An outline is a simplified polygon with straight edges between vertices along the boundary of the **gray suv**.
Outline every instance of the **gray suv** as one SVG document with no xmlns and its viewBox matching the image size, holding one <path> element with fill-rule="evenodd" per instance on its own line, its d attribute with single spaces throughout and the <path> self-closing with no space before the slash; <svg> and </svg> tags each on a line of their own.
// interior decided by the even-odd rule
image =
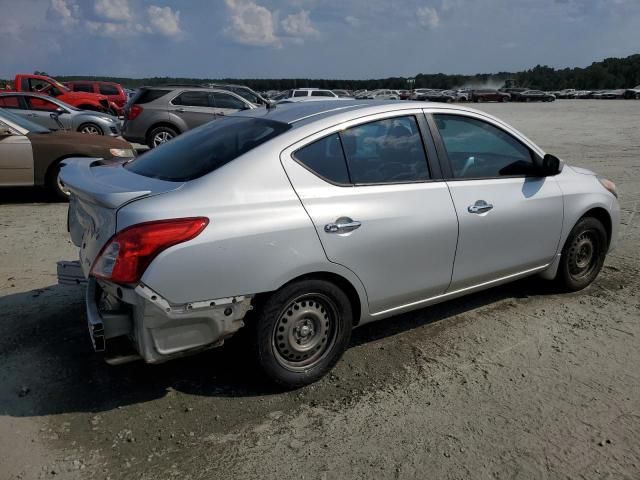
<svg viewBox="0 0 640 480">
<path fill-rule="evenodd" d="M 122 134 L 128 141 L 148 145 L 151 149 L 168 141 L 186 131 L 208 122 L 238 111 L 256 108 L 254 104 L 234 93 L 220 89 L 199 87 L 182 87 L 169 86 L 165 87 L 143 87 L 139 89 L 136 95 L 125 107 L 125 117 Z"/>
</svg>

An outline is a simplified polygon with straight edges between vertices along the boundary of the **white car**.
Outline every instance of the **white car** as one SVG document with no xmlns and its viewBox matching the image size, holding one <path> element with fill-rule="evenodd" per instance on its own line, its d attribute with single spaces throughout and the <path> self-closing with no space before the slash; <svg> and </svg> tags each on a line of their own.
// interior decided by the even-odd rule
<svg viewBox="0 0 640 480">
<path fill-rule="evenodd" d="M 400 100 L 400 95 L 398 91 L 394 90 L 381 89 L 379 90 L 375 90 L 368 93 L 363 97 L 367 99 L 378 100 Z"/>
</svg>

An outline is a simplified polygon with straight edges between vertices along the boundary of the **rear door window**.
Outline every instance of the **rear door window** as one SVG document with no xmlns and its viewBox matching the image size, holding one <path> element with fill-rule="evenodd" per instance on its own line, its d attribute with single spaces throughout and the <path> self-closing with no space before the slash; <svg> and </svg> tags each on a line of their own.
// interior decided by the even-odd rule
<svg viewBox="0 0 640 480">
<path fill-rule="evenodd" d="M 308 96 L 308 92 L 306 91 L 295 91 L 293 95 L 293 97 L 304 97 Z"/>
<path fill-rule="evenodd" d="M 220 93 L 216 92 L 210 94 L 212 101 L 212 105 L 217 108 L 230 109 L 242 110 L 246 108 L 246 104 L 239 99 L 231 95 L 224 93 Z"/>
<path fill-rule="evenodd" d="M 204 91 L 187 91 L 182 93 L 172 100 L 172 104 L 176 105 L 198 107 L 210 107 L 209 97 L 209 93 Z"/>
<path fill-rule="evenodd" d="M 141 89 L 138 94 L 133 103 L 138 104 L 144 104 L 149 103 L 164 96 L 168 94 L 172 90 L 150 89 Z"/>
<path fill-rule="evenodd" d="M 100 94 L 107 95 L 119 95 L 119 91 L 117 87 L 110 85 L 99 85 L 99 90 Z"/>
<path fill-rule="evenodd" d="M 350 183 L 347 167 L 339 135 L 336 133 L 323 138 L 304 147 L 294 153 L 294 158 L 300 163 L 317 175 L 332 183 L 345 184 Z"/>
<path fill-rule="evenodd" d="M 414 116 L 405 116 L 376 121 L 350 128 L 340 133 L 352 182 L 358 184 L 401 183 L 406 182 L 423 181 L 430 178 L 425 151 L 418 125 Z"/>
<path fill-rule="evenodd" d="M 332 97 L 332 99 L 335 95 L 332 93 L 328 91 L 312 91 L 311 94 L 311 96 L 322 97 Z"/>
<path fill-rule="evenodd" d="M 290 124 L 262 119 L 230 116 L 209 123 L 185 133 L 126 164 L 124 168 L 140 175 L 170 181 L 182 182 L 194 179 L 212 172 L 291 128 Z"/>
<path fill-rule="evenodd" d="M 80 83 L 76 83 L 75 85 L 74 83 L 72 89 L 77 92 L 84 92 L 93 93 L 94 91 L 93 86 L 92 84 Z"/>
<path fill-rule="evenodd" d="M 18 96 L 1 96 L 0 99 L 0 107 L 5 108 L 20 109 L 21 105 Z"/>
</svg>

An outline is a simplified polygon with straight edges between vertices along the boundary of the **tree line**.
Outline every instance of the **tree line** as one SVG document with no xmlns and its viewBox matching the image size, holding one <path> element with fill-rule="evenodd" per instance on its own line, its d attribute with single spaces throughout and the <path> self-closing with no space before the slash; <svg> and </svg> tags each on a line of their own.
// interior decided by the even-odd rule
<svg viewBox="0 0 640 480">
<path fill-rule="evenodd" d="M 545 90 L 558 90 L 569 88 L 588 90 L 630 88 L 640 84 L 640 53 L 623 58 L 608 58 L 584 68 L 577 67 L 560 69 L 539 65 L 527 70 L 518 72 L 502 72 L 490 74 L 460 75 L 419 73 L 412 79 L 404 77 L 393 77 L 378 79 L 357 80 L 294 78 L 271 79 L 239 78 L 224 78 L 220 79 L 206 78 L 167 77 L 135 78 L 95 76 L 55 76 L 61 82 L 75 80 L 101 80 L 119 83 L 128 88 L 169 84 L 190 84 L 229 83 L 246 85 L 258 91 L 281 90 L 309 87 L 356 90 L 363 89 L 380 89 L 432 88 L 447 89 L 465 87 L 477 88 L 488 87 L 515 86 Z M 2 85 L 7 81 L 1 80 Z"/>
</svg>

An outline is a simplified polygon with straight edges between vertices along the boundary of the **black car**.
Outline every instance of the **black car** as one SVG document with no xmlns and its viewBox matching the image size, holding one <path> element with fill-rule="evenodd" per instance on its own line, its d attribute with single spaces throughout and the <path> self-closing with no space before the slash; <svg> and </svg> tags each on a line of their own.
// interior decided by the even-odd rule
<svg viewBox="0 0 640 480">
<path fill-rule="evenodd" d="M 478 103 L 481 102 L 492 101 L 503 102 L 507 102 L 511 101 L 511 95 L 508 93 L 493 89 L 479 89 L 477 90 L 473 90 L 471 94 L 471 101 Z"/>
<path fill-rule="evenodd" d="M 550 102 L 555 101 L 556 97 L 554 95 L 538 90 L 529 90 L 519 93 L 518 97 L 518 101 L 525 102 L 539 101 L 546 102 Z"/>
</svg>

